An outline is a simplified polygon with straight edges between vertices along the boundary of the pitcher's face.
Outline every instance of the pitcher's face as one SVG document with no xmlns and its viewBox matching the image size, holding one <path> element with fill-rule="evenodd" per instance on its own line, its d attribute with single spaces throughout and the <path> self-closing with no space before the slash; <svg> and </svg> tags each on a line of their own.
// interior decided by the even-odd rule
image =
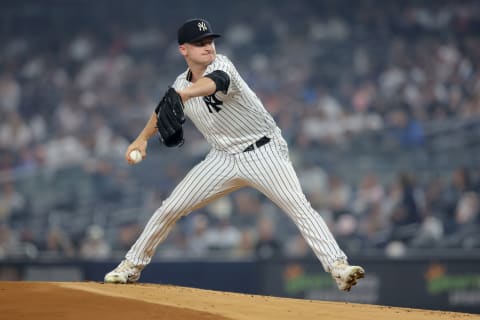
<svg viewBox="0 0 480 320">
<path fill-rule="evenodd" d="M 213 37 L 208 37 L 193 43 L 186 43 L 179 46 L 179 50 L 182 55 L 189 61 L 193 63 L 207 66 L 214 60 L 216 55 L 216 51 Z"/>
</svg>

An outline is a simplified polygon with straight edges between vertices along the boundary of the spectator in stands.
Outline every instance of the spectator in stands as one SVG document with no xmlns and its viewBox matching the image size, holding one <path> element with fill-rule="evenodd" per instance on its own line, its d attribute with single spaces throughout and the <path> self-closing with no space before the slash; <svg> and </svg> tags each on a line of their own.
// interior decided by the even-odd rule
<svg viewBox="0 0 480 320">
<path fill-rule="evenodd" d="M 239 228 L 250 228 L 255 226 L 258 215 L 261 211 L 261 203 L 258 195 L 253 193 L 249 189 L 245 190 L 240 190 L 236 192 L 233 196 L 234 206 L 234 213 L 231 217 L 232 222 Z"/>
<path fill-rule="evenodd" d="M 473 249 L 471 248 L 480 248 L 480 220 L 479 218 L 480 202 L 478 194 L 471 192 L 467 192 L 462 194 L 458 202 L 455 212 L 454 220 L 447 224 L 445 237 L 440 244 L 441 247 L 457 248 Z"/>
<path fill-rule="evenodd" d="M 7 221 L 10 219 L 15 219 L 20 218 L 18 216 L 23 215 L 26 208 L 26 200 L 21 192 L 20 193 L 14 183 L 10 181 L 5 183 L 2 187 L 2 191 L 0 194 L 0 221 Z M 13 216 L 18 215 L 15 217 Z"/>
<path fill-rule="evenodd" d="M 335 174 L 331 174 L 328 179 L 327 197 L 328 205 L 335 217 L 337 217 L 350 211 L 349 207 L 351 203 L 352 194 L 350 186 L 341 179 L 341 177 Z"/>
<path fill-rule="evenodd" d="M 384 188 L 378 180 L 377 173 L 371 172 L 362 177 L 356 190 L 356 193 L 353 202 L 353 210 L 354 214 L 359 215 L 364 215 L 371 208 L 380 204 L 384 196 Z"/>
<path fill-rule="evenodd" d="M 114 249 L 121 251 L 125 250 L 131 247 L 140 233 L 141 232 L 141 228 L 138 222 L 134 221 L 127 221 L 118 226 L 118 237 Z"/>
<path fill-rule="evenodd" d="M 275 225 L 273 219 L 267 216 L 263 215 L 257 222 L 257 230 L 258 238 L 255 245 L 255 253 L 256 257 L 262 260 L 267 260 L 280 257 L 282 251 L 281 244 L 275 237 Z"/>
<path fill-rule="evenodd" d="M 445 200 L 445 215 L 442 219 L 448 224 L 455 220 L 455 216 L 456 208 L 463 194 L 470 191 L 474 191 L 473 188 L 474 188 L 470 174 L 468 169 L 464 167 L 459 167 L 454 170 L 451 175 L 451 179 L 449 183 L 446 187 L 442 196 Z"/>
<path fill-rule="evenodd" d="M 298 233 L 286 239 L 285 243 L 284 252 L 284 256 L 288 258 L 309 258 L 307 257 L 313 258 L 315 257 L 312 251 L 302 236 Z M 339 243 L 348 253 L 348 247 L 347 249 L 335 233 L 335 237 Z"/>
<path fill-rule="evenodd" d="M 209 251 L 215 254 L 224 254 L 229 255 L 233 252 L 235 248 L 239 247 L 242 239 L 240 230 L 236 226 L 232 225 L 230 219 L 226 216 L 221 216 L 223 217 L 218 217 L 212 227 L 207 232 L 206 236 L 206 240 Z"/>
<path fill-rule="evenodd" d="M 397 182 L 399 187 L 399 193 L 400 191 L 398 202 L 391 217 L 392 221 L 395 226 L 400 226 L 416 224 L 420 223 L 422 219 L 421 213 L 421 209 L 419 203 L 419 198 L 423 196 L 419 194 L 420 192 L 416 186 L 414 180 L 407 173 L 403 172 L 399 174 Z"/>
<path fill-rule="evenodd" d="M 208 251 L 208 241 L 207 232 L 209 228 L 209 222 L 207 217 L 204 214 L 200 213 L 199 214 L 193 215 L 191 219 L 192 221 L 192 225 L 191 229 L 188 233 L 187 244 L 189 254 L 195 257 L 199 257 L 206 256 Z"/>
<path fill-rule="evenodd" d="M 67 234 L 62 231 L 57 225 L 50 227 L 40 248 L 43 257 L 57 258 L 73 258 L 76 253 L 75 248 L 72 242 Z"/>
<path fill-rule="evenodd" d="M 102 227 L 97 225 L 91 225 L 87 230 L 86 235 L 83 240 L 80 247 L 80 257 L 89 260 L 99 260 L 109 258 L 111 254 L 111 248 L 109 244 L 104 237 L 104 231 Z"/>
<path fill-rule="evenodd" d="M 240 231 L 241 235 L 241 239 L 239 243 L 232 253 L 232 256 L 236 258 L 250 258 L 252 257 L 254 253 L 255 239 L 255 231 L 249 228 L 245 228 L 241 230 Z"/>
<path fill-rule="evenodd" d="M 18 240 L 15 234 L 6 223 L 0 221 L 0 259 L 3 259 L 15 256 L 18 248 Z"/>
</svg>

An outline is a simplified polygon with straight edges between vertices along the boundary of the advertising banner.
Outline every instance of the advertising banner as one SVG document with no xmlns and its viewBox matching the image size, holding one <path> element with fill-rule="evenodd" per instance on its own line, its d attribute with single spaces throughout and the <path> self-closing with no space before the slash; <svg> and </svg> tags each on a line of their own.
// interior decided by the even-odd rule
<svg viewBox="0 0 480 320">
<path fill-rule="evenodd" d="M 261 282 L 259 286 L 261 294 L 298 298 L 333 301 L 340 301 L 394 306 L 480 313 L 480 260 L 476 259 L 437 259 L 433 260 L 425 259 L 379 260 L 373 259 L 357 260 L 355 262 L 365 267 L 366 277 L 348 293 L 340 292 L 330 275 L 326 273 L 318 262 L 313 260 L 295 261 L 273 261 L 261 263 L 259 269 Z"/>
</svg>

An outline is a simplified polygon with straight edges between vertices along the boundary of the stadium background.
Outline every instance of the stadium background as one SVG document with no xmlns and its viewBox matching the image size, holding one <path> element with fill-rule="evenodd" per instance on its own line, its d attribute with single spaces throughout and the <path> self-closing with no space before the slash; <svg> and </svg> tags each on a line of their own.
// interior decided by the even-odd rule
<svg viewBox="0 0 480 320">
<path fill-rule="evenodd" d="M 192 165 L 202 159 L 208 147 L 189 122 L 186 129 L 187 143 L 180 149 L 168 150 L 152 140 L 148 159 L 136 167 L 128 167 L 122 157 L 128 142 L 138 134 L 163 91 L 185 66 L 176 52 L 176 26 L 189 17 L 205 17 L 225 36 L 217 41 L 217 51 L 228 54 L 274 116 L 290 144 L 292 158 L 308 198 L 325 219 L 352 262 L 364 264 L 370 276 L 349 295 L 338 294 L 293 225 L 281 211 L 255 190 L 243 189 L 181 220 L 157 253 L 154 264 L 148 267 L 142 281 L 169 283 L 232 291 L 393 305 L 480 312 L 479 140 L 480 136 L 480 3 L 473 1 L 265 1 L 261 3 L 212 1 L 8 1 L 0 5 L 0 280 L 101 280 L 104 273 L 116 264 L 135 239 L 152 212 Z M 170 169 L 159 172 L 159 162 Z"/>
</svg>

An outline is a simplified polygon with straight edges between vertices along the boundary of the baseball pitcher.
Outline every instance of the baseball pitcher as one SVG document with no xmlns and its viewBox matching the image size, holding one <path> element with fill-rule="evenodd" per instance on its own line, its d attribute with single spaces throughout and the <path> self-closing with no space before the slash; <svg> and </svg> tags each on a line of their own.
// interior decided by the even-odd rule
<svg viewBox="0 0 480 320">
<path fill-rule="evenodd" d="M 158 133 L 162 142 L 168 147 L 181 145 L 184 139 L 182 126 L 186 116 L 193 122 L 212 147 L 204 159 L 191 170 L 154 213 L 142 233 L 126 255 L 124 260 L 113 270 L 105 275 L 105 283 L 132 283 L 138 280 L 142 270 L 151 260 L 157 247 L 167 236 L 172 227 L 178 219 L 207 204 L 242 187 L 253 187 L 267 196 L 288 214 L 318 258 L 326 272 L 330 272 L 340 290 L 349 291 L 365 273 L 362 267 L 349 265 L 345 254 L 339 247 L 321 216 L 312 207 L 303 192 L 289 157 L 287 144 L 273 118 L 266 110 L 257 96 L 245 82 L 227 57 L 216 53 L 214 39 L 219 37 L 205 19 L 193 19 L 185 22 L 178 30 L 179 52 L 184 58 L 188 67 L 186 71 L 179 75 L 160 102 L 142 131 L 126 150 L 126 161 L 133 163 L 129 156 L 131 151 L 138 149 L 145 158 L 148 139 Z"/>
</svg>

